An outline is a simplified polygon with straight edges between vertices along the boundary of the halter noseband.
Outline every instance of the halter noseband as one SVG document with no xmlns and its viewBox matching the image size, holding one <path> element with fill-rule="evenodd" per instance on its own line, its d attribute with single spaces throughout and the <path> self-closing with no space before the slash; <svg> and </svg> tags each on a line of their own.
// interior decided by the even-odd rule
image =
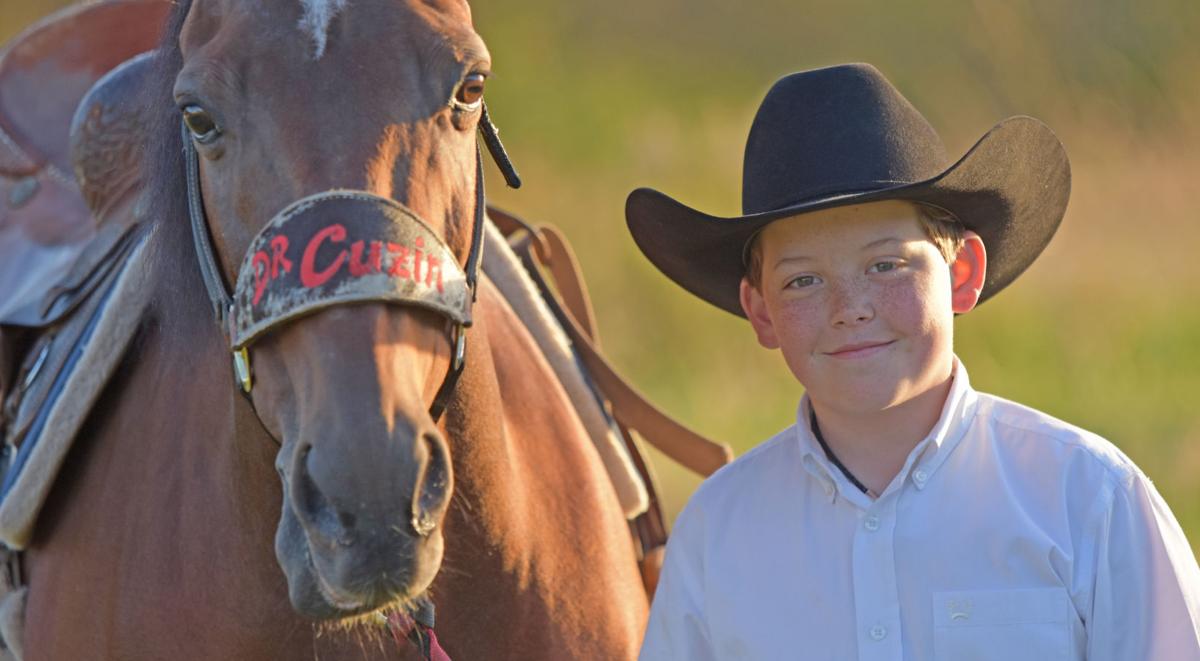
<svg viewBox="0 0 1200 661">
<path fill-rule="evenodd" d="M 233 352 L 233 371 L 243 393 L 249 398 L 253 383 L 248 350 L 253 341 L 282 324 L 325 307 L 365 301 L 379 301 L 419 306 L 435 311 L 453 322 L 454 357 L 430 408 L 431 418 L 440 419 L 465 364 L 465 330 L 472 324 L 471 308 L 476 296 L 478 272 L 482 251 L 485 204 L 482 156 L 477 146 L 476 159 L 475 211 L 471 243 L 465 265 L 460 266 L 446 242 L 409 209 L 395 201 L 363 191 L 327 191 L 295 201 L 271 219 L 250 244 L 237 275 L 234 296 L 228 293 L 212 246 L 199 183 L 199 157 L 186 124 L 182 136 L 185 153 L 189 217 L 200 270 L 216 319 Z M 511 188 L 519 188 L 522 183 L 503 146 L 484 105 L 479 122 L 480 135 Z"/>
</svg>

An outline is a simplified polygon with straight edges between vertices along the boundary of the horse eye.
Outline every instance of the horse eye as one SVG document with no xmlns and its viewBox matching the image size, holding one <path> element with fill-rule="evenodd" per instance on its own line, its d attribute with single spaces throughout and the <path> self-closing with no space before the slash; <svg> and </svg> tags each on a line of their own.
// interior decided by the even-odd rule
<svg viewBox="0 0 1200 661">
<path fill-rule="evenodd" d="M 211 115 L 198 105 L 190 104 L 182 108 L 183 119 L 188 128 L 192 133 L 196 141 L 203 144 L 211 142 L 219 136 L 219 130 Z"/>
<path fill-rule="evenodd" d="M 485 74 L 475 73 L 467 76 L 459 87 L 456 95 L 456 99 L 459 103 L 470 106 L 478 103 L 483 96 L 486 78 Z"/>
</svg>

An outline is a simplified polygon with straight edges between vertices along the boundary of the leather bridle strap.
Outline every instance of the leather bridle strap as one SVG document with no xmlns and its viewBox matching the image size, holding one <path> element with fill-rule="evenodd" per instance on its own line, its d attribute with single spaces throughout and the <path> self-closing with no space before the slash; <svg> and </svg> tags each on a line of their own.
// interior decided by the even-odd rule
<svg viewBox="0 0 1200 661">
<path fill-rule="evenodd" d="M 471 302 L 476 301 L 478 269 L 482 257 L 483 225 L 486 206 L 484 191 L 484 177 L 481 154 L 477 146 L 476 155 L 476 214 L 470 251 L 467 258 L 466 270 L 467 280 L 472 295 Z M 430 408 L 430 414 L 435 423 L 439 420 L 448 405 L 465 365 L 465 326 L 457 325 L 452 339 L 453 353 L 449 370 L 434 398 Z"/>
<path fill-rule="evenodd" d="M 227 324 L 228 314 L 232 307 L 232 299 L 221 276 L 221 269 L 216 261 L 206 221 L 199 179 L 198 153 L 192 140 L 192 134 L 185 123 L 181 123 L 186 167 L 187 197 L 190 223 L 201 274 L 216 320 L 223 333 L 228 337 L 229 331 Z"/>
<path fill-rule="evenodd" d="M 482 258 L 484 223 L 486 204 L 482 157 L 477 146 L 476 191 L 476 211 L 470 252 L 467 259 L 466 274 L 472 293 L 472 303 L 477 299 L 477 274 Z M 491 120 L 486 104 L 482 104 L 478 127 L 484 142 L 505 179 L 507 185 L 514 189 L 521 188 L 522 181 L 499 137 L 499 131 Z M 458 326 L 453 340 L 454 352 L 450 368 L 431 405 L 430 414 L 434 421 L 438 421 L 445 410 L 465 365 L 465 327 Z"/>
<path fill-rule="evenodd" d="M 485 144 L 505 179 L 508 186 L 514 189 L 519 189 L 522 184 L 521 180 L 499 137 L 499 130 L 491 120 L 486 104 L 482 104 L 479 130 Z"/>
</svg>

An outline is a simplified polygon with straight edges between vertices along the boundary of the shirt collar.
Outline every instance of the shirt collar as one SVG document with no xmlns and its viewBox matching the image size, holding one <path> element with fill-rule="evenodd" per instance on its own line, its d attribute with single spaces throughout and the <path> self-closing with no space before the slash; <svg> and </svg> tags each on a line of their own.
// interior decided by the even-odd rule
<svg viewBox="0 0 1200 661">
<path fill-rule="evenodd" d="M 965 367 L 955 356 L 951 388 L 944 403 L 940 417 L 928 434 L 915 446 L 898 475 L 884 492 L 883 497 L 909 483 L 920 491 L 927 486 L 947 457 L 959 443 L 968 429 L 978 403 L 978 394 L 972 389 Z M 841 472 L 830 462 L 813 433 L 810 424 L 811 401 L 806 393 L 799 402 L 796 429 L 803 468 L 820 482 L 831 502 L 835 500 L 839 493 L 855 501 L 869 503 L 870 499 L 849 482 Z"/>
</svg>

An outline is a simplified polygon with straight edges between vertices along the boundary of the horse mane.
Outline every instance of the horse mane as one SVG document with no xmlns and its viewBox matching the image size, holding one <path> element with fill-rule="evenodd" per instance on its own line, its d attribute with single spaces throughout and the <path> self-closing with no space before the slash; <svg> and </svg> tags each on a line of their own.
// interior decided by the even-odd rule
<svg viewBox="0 0 1200 661">
<path fill-rule="evenodd" d="M 142 180 L 145 187 L 145 216 L 142 220 L 154 234 L 147 252 L 159 275 L 173 282 L 179 282 L 180 270 L 194 271 L 195 281 L 199 281 L 199 268 L 194 256 L 193 240 L 190 229 L 187 202 L 186 172 L 181 132 L 180 115 L 175 103 L 173 92 L 175 80 L 183 65 L 178 39 L 193 0 L 177 0 L 166 22 L 163 36 L 157 49 L 142 91 L 143 116 L 148 118 L 142 161 Z M 202 287 L 175 287 L 168 296 L 189 307 L 198 304 L 207 307 L 207 298 Z M 158 321 L 170 332 L 186 324 L 188 320 L 172 315 Z"/>
</svg>

